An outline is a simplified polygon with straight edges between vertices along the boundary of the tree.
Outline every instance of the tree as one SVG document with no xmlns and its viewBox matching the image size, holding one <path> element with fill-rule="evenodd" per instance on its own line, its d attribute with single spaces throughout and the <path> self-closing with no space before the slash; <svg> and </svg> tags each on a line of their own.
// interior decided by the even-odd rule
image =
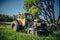
<svg viewBox="0 0 60 40">
<path fill-rule="evenodd" d="M 41 16 L 43 13 L 43 17 L 45 18 L 45 20 L 49 22 L 50 20 L 50 23 L 55 23 L 55 19 L 54 8 L 54 0 L 25 0 L 24 4 L 24 8 L 27 12 L 28 11 L 33 7 L 31 6 L 36 6 L 34 7 L 38 8 L 39 12 L 36 13 L 39 13 Z M 35 13 L 35 12 L 34 11 L 34 13 Z"/>
<path fill-rule="evenodd" d="M 60 0 L 59 2 L 59 19 L 60 17 Z"/>
<path fill-rule="evenodd" d="M 59 14 L 57 24 L 59 24 L 60 27 L 60 1 L 58 0 L 59 2 Z"/>
<path fill-rule="evenodd" d="M 13 20 L 16 20 L 17 18 L 16 14 L 15 16 L 14 14 L 12 17 Z"/>
<path fill-rule="evenodd" d="M 16 18 L 15 14 L 14 16 L 5 15 L 6 14 L 0 14 L 0 22 L 10 22 L 14 20 L 16 19 Z M 12 18 L 14 17 L 14 19 Z"/>
<path fill-rule="evenodd" d="M 39 12 L 37 8 L 35 7 L 37 6 L 32 6 L 29 10 L 28 12 L 32 14 L 32 16 L 36 17 L 35 16 L 37 17 L 36 13 L 37 14 Z"/>
</svg>

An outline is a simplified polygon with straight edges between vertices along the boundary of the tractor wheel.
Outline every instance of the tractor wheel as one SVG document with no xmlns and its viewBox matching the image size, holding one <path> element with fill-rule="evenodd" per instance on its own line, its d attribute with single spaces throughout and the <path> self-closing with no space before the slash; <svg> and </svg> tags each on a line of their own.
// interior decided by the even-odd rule
<svg viewBox="0 0 60 40">
<path fill-rule="evenodd" d="M 11 27 L 14 31 L 18 31 L 18 26 L 19 28 L 18 23 L 17 21 L 13 21 L 11 25 Z"/>
<path fill-rule="evenodd" d="M 34 33 L 34 29 L 32 28 L 28 28 L 28 32 L 26 33 L 33 35 Z"/>
</svg>

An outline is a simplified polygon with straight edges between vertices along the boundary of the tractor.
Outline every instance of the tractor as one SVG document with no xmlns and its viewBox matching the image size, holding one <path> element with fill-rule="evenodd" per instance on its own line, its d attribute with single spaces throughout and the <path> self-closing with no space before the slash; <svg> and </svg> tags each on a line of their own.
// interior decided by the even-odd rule
<svg viewBox="0 0 60 40">
<path fill-rule="evenodd" d="M 30 33 L 33 34 L 33 28 L 31 27 L 33 19 L 32 15 L 28 13 L 20 13 L 17 15 L 17 20 L 14 21 L 12 21 L 11 27 L 14 31 L 23 31 L 27 33 Z M 32 31 L 31 31 L 32 30 Z M 32 33 L 31 32 L 32 32 Z"/>
<path fill-rule="evenodd" d="M 37 18 L 33 18 L 33 16 L 29 13 L 19 13 L 17 16 L 17 20 L 13 21 L 11 25 L 11 28 L 15 31 L 22 31 L 20 32 L 24 31 L 24 32 L 29 34 L 34 35 L 35 31 L 37 35 L 47 34 L 48 36 L 49 32 L 45 27 L 45 24 L 42 22 Z"/>
</svg>

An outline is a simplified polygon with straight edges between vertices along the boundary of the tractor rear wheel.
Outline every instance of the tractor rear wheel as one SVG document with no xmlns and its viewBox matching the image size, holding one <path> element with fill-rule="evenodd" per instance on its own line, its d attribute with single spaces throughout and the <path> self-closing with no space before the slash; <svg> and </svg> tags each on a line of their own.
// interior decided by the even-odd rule
<svg viewBox="0 0 60 40">
<path fill-rule="evenodd" d="M 18 31 L 19 29 L 18 28 L 19 26 L 17 21 L 13 21 L 11 25 L 11 27 L 14 31 Z"/>
</svg>

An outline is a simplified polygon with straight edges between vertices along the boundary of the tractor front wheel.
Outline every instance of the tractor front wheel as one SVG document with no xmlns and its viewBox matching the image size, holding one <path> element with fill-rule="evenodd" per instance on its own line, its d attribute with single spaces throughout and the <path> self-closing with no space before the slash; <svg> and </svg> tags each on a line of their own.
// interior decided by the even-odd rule
<svg viewBox="0 0 60 40">
<path fill-rule="evenodd" d="M 34 29 L 32 28 L 28 28 L 28 29 L 27 33 L 33 35 L 34 35 Z"/>
</svg>

